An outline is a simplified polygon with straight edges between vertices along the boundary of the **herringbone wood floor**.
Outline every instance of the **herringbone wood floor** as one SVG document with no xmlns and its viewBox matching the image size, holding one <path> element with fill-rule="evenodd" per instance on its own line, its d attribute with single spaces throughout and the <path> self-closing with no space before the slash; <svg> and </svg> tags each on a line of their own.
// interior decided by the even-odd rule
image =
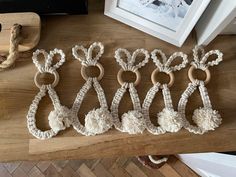
<svg viewBox="0 0 236 177">
<path fill-rule="evenodd" d="M 159 169 L 149 169 L 143 166 L 135 157 L 131 158 L 115 158 L 107 159 L 85 160 L 77 160 L 55 161 L 26 162 L 25 161 L 10 163 L 0 163 L 0 177 L 199 177 L 184 164 L 175 157 L 171 156 L 167 163 Z"/>
</svg>

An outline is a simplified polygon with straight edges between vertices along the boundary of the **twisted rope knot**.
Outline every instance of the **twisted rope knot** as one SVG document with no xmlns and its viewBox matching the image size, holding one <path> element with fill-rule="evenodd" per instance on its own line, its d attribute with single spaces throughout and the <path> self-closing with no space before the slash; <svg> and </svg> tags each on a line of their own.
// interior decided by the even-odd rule
<svg viewBox="0 0 236 177">
<path fill-rule="evenodd" d="M 200 63 L 192 62 L 190 64 L 195 67 L 195 68 L 200 69 L 204 71 L 209 67 L 204 63 Z"/>
<path fill-rule="evenodd" d="M 129 87 L 129 83 L 128 82 L 124 82 L 124 85 L 123 83 L 122 88 L 127 89 Z"/>
<path fill-rule="evenodd" d="M 129 71 L 134 72 L 139 69 L 135 66 L 129 65 L 124 65 L 126 66 L 122 66 L 122 69 L 125 71 Z"/>
<path fill-rule="evenodd" d="M 160 67 L 158 68 L 160 72 L 163 72 L 168 74 L 173 71 L 172 70 L 172 69 L 168 67 L 164 66 L 166 67 Z"/>
<path fill-rule="evenodd" d="M 37 67 L 40 73 L 48 73 L 52 74 L 57 70 L 55 68 L 42 66 L 39 66 Z"/>
<path fill-rule="evenodd" d="M 20 42 L 20 34 L 22 27 L 22 26 L 18 24 L 14 24 L 12 28 L 11 29 L 10 44 L 9 53 L 5 60 L 0 64 L 0 68 L 4 69 L 8 68 L 13 65 L 18 56 L 18 46 Z"/>
<path fill-rule="evenodd" d="M 201 83 L 205 84 L 203 83 L 205 82 L 197 79 L 195 79 L 195 80 L 192 84 L 192 86 L 196 87 Z"/>
<path fill-rule="evenodd" d="M 81 61 L 81 64 L 86 67 L 93 66 L 95 66 L 98 62 L 91 59 L 85 61 Z"/>
</svg>

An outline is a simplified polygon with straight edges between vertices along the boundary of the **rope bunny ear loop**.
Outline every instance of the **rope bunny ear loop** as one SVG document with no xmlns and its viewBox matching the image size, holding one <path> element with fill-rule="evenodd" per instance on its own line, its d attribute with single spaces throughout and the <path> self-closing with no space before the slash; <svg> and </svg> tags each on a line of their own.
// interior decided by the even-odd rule
<svg viewBox="0 0 236 177">
<path fill-rule="evenodd" d="M 166 56 L 161 50 L 155 49 L 151 54 L 151 59 L 152 57 L 153 61 L 157 67 L 153 72 L 151 78 L 153 85 L 147 93 L 142 106 L 143 110 L 143 114 L 146 120 L 146 122 L 147 130 L 151 133 L 155 135 L 163 134 L 167 132 L 176 132 L 180 130 L 183 126 L 183 121 L 180 114 L 174 110 L 172 103 L 172 101 L 169 88 L 173 85 L 174 81 L 174 76 L 173 72 L 176 71 L 180 70 L 185 67 L 188 62 L 187 57 L 187 55 L 181 52 L 177 52 L 170 56 L 168 60 Z M 151 122 L 149 114 L 149 109 L 154 98 L 157 93 L 161 88 L 162 91 L 165 107 L 162 111 L 157 114 L 158 122 L 159 126 L 156 126 Z M 167 84 L 162 84 L 157 81 L 155 77 L 158 72 L 163 72 L 169 75 L 170 79 L 169 83 Z M 170 66 L 173 60 L 179 58 L 177 57 L 181 57 L 184 61 L 180 64 L 175 66 Z M 157 54 L 161 55 L 162 62 L 158 59 Z"/>
<path fill-rule="evenodd" d="M 92 135 L 101 134 L 107 131 L 113 126 L 112 117 L 109 111 L 108 112 L 108 107 L 104 92 L 104 91 L 99 83 L 99 80 L 101 80 L 104 74 L 104 70 L 103 67 L 98 61 L 101 56 L 104 52 L 104 46 L 99 42 L 95 42 L 87 49 L 82 46 L 80 46 L 76 45 L 72 50 L 73 55 L 76 59 L 80 61 L 82 65 L 81 72 L 82 77 L 86 80 L 86 82 L 83 86 L 78 93 L 71 110 L 72 110 L 73 120 L 73 126 L 76 131 L 84 135 L 88 136 Z M 92 86 L 93 86 L 97 94 L 100 105 L 100 108 L 91 110 L 85 117 L 85 126 L 82 125 L 79 120 L 77 116 L 77 114 L 79 110 L 83 100 L 88 91 L 90 90 Z M 85 71 L 86 67 L 90 67 L 88 66 L 94 66 L 98 67 L 100 71 L 100 75 L 97 77 L 92 78 L 87 76 Z M 93 51 L 96 47 L 100 49 L 97 55 L 93 58 L 92 53 Z M 80 50 L 84 53 L 85 57 L 86 58 L 81 58 L 78 54 L 78 50 Z"/>
<path fill-rule="evenodd" d="M 13 65 L 18 56 L 18 47 L 20 40 L 20 34 L 22 27 L 22 26 L 18 24 L 14 24 L 12 28 L 11 28 L 10 45 L 9 53 L 5 60 L 0 64 L 0 69 L 4 69 L 8 68 Z"/>
<path fill-rule="evenodd" d="M 204 86 L 210 81 L 211 75 L 210 77 L 210 72 L 207 68 L 211 66 L 218 65 L 223 59 L 223 53 L 218 50 L 212 50 L 208 52 L 207 51 L 206 55 L 203 48 L 199 46 L 195 46 L 193 50 L 193 54 L 194 60 L 191 64 L 192 65 L 189 70 L 188 73 L 189 78 L 191 82 L 188 86 L 187 88 L 182 95 L 179 101 L 178 108 L 179 113 L 181 114 L 184 120 L 184 127 L 190 132 L 192 132 L 196 134 L 202 134 L 214 129 L 218 127 L 221 123 L 222 119 L 218 111 L 212 109 L 212 107 L 211 102 L 209 98 L 207 88 Z M 202 101 L 203 101 L 203 107 L 195 110 L 194 111 L 192 118 L 194 122 L 197 126 L 190 125 L 190 124 L 186 118 L 185 112 L 186 106 L 188 99 L 197 88 L 199 89 Z M 206 72 L 206 79 L 205 81 L 194 79 L 193 74 L 193 70 L 196 69 L 200 69 Z M 217 55 L 217 59 L 206 63 L 207 59 L 212 55 Z M 198 55 L 199 50 L 201 52 L 201 56 Z"/>
<path fill-rule="evenodd" d="M 42 50 L 37 50 L 33 53 L 33 57 L 32 58 L 34 63 L 38 70 L 38 71 L 35 76 L 34 81 L 36 85 L 40 90 L 38 94 L 36 95 L 29 108 L 29 110 L 27 116 L 27 125 L 30 133 L 34 136 L 39 139 L 46 139 L 50 138 L 54 136 L 60 131 L 65 129 L 71 125 L 70 115 L 70 111 L 67 107 L 60 105 L 60 101 L 54 88 L 58 83 L 59 81 L 59 75 L 57 71 L 55 70 L 58 69 L 65 61 L 65 55 L 62 50 L 56 49 L 55 49 L 48 54 L 46 51 Z M 36 124 L 36 120 L 35 116 L 38 108 L 38 105 L 41 99 L 45 96 L 47 91 L 48 91 L 49 96 L 52 101 L 54 108 L 54 110 L 50 112 L 49 116 L 48 117 L 49 122 L 50 130 L 42 131 L 37 128 Z M 40 85 L 38 82 L 39 75 L 43 73 L 49 73 L 54 75 L 55 79 L 53 83 L 52 84 L 44 85 Z M 56 64 L 52 65 L 52 62 L 54 55 L 59 54 L 61 57 L 59 61 Z M 38 60 L 38 55 L 42 53 L 45 59 L 45 63 L 44 64 L 40 64 Z"/>
<path fill-rule="evenodd" d="M 141 106 L 138 94 L 136 88 L 135 90 L 135 86 L 139 84 L 140 82 L 141 77 L 139 72 L 138 69 L 142 67 L 148 62 L 149 56 L 148 51 L 143 49 L 138 49 L 134 51 L 132 55 L 131 55 L 129 51 L 125 49 L 120 48 L 115 51 L 115 58 L 118 63 L 121 67 L 120 71 L 118 73 L 117 77 L 118 81 L 121 86 L 116 92 L 111 105 L 111 112 L 114 119 L 114 124 L 115 128 L 122 132 L 127 132 L 130 134 L 134 134 L 141 133 L 145 130 L 146 126 L 144 118 L 142 113 Z M 129 111 L 128 112 L 123 114 L 120 121 L 118 113 L 118 108 L 121 100 L 127 90 L 128 89 L 130 94 L 134 109 Z M 133 83 L 128 83 L 123 81 L 121 77 L 121 76 L 124 71 L 130 71 L 135 73 L 136 75 L 136 81 Z M 145 56 L 143 61 L 136 65 L 134 65 L 136 57 L 139 55 L 137 54 L 144 54 Z M 121 53 L 125 54 L 127 58 L 127 63 L 124 62 L 121 58 Z"/>
</svg>

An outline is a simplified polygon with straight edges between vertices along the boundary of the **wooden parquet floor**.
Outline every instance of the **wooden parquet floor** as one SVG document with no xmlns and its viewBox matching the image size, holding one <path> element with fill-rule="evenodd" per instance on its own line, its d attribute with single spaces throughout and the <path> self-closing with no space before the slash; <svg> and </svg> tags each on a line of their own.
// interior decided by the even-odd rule
<svg viewBox="0 0 236 177">
<path fill-rule="evenodd" d="M 53 161 L 44 161 L 34 162 L 22 161 L 10 163 L 0 163 L 0 177 L 199 177 L 195 173 L 179 160 L 175 157 L 171 156 L 166 164 L 159 169 L 150 169 L 143 166 L 135 157 L 131 158 L 118 158 L 87 160 L 75 160 Z"/>
</svg>

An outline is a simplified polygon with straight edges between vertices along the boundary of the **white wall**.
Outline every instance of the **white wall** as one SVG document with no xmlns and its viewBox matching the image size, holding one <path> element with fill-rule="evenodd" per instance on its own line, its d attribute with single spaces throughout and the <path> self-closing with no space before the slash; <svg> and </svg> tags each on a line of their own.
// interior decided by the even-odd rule
<svg viewBox="0 0 236 177">
<path fill-rule="evenodd" d="M 196 25 L 195 28 L 197 35 L 197 40 L 199 45 L 207 45 L 225 28 L 236 16 L 236 0 L 211 0 L 211 1 L 209 5 L 205 11 Z"/>
<path fill-rule="evenodd" d="M 236 177 L 236 156 L 226 154 L 216 153 L 198 153 L 196 154 L 182 154 L 178 155 L 179 159 L 192 169 L 198 174 L 203 177 Z"/>
</svg>

